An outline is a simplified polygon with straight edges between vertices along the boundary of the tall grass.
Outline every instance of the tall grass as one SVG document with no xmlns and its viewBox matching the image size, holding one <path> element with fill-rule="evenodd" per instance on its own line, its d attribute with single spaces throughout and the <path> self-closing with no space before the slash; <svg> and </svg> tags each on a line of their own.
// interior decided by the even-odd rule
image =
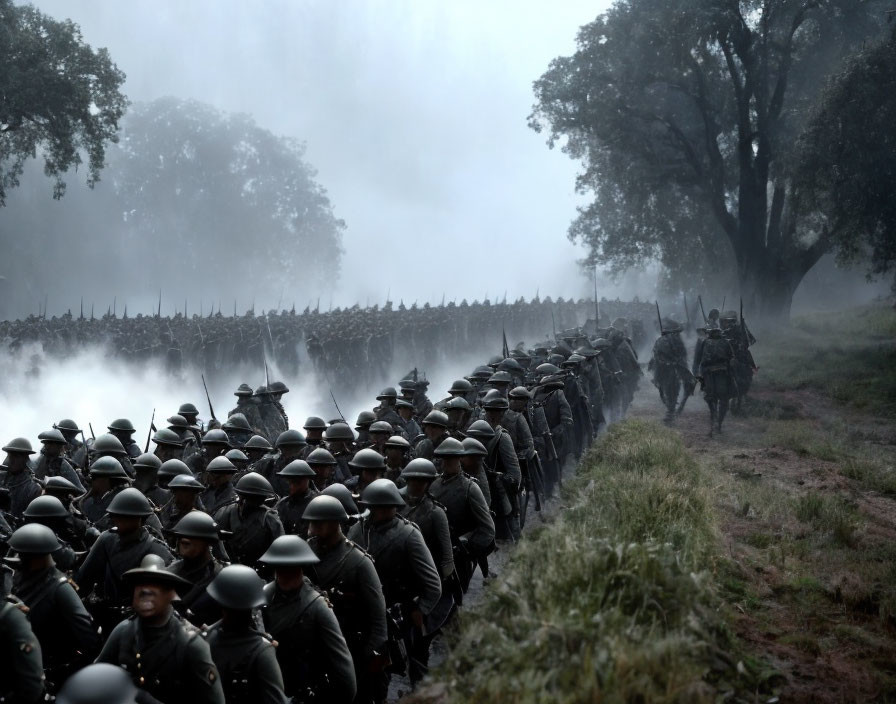
<svg viewBox="0 0 896 704">
<path fill-rule="evenodd" d="M 711 480 L 674 432 L 652 423 L 630 419 L 611 428 L 585 459 L 576 478 L 567 484 L 563 497 L 568 506 L 557 518 L 522 541 L 499 578 L 476 607 L 462 615 L 459 631 L 445 663 L 434 674 L 435 683 L 417 697 L 444 702 L 557 702 L 713 702 L 721 691 L 736 689 L 738 663 L 728 653 L 731 644 L 712 584 L 712 571 L 717 559 L 717 540 Z"/>
</svg>

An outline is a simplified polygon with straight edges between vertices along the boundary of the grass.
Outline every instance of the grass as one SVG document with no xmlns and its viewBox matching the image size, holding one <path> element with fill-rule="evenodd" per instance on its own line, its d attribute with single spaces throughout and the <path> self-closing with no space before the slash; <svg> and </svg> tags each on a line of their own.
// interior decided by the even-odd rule
<svg viewBox="0 0 896 704">
<path fill-rule="evenodd" d="M 770 671 L 740 657 L 721 610 L 716 581 L 719 545 L 711 477 L 685 448 L 677 434 L 656 424 L 630 420 L 614 425 L 583 462 L 576 478 L 565 486 L 564 497 L 568 507 L 557 518 L 519 543 L 498 581 L 487 590 L 481 604 L 462 614 L 459 630 L 446 661 L 434 674 L 435 682 L 415 696 L 416 701 L 470 702 L 687 702 L 738 701 L 738 692 L 754 691 Z"/>
<path fill-rule="evenodd" d="M 811 389 L 821 392 L 840 403 L 890 418 L 896 418 L 896 310 L 887 305 L 874 305 L 836 313 L 819 313 L 794 317 L 789 328 L 769 333 L 755 351 L 762 369 L 756 381 L 759 387 L 783 390 Z"/>
</svg>

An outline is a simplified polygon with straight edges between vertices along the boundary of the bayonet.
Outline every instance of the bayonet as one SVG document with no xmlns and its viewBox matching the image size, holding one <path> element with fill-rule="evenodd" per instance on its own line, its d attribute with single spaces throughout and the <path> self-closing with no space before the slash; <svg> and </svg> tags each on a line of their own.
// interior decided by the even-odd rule
<svg viewBox="0 0 896 704">
<path fill-rule="evenodd" d="M 333 401 L 335 407 L 340 417 L 344 422 L 348 423 L 340 409 L 331 388 L 330 390 L 330 394 Z"/>
<path fill-rule="evenodd" d="M 702 297 L 698 294 L 698 300 L 702 316 L 705 324 L 708 322 L 702 301 Z"/>
<path fill-rule="evenodd" d="M 659 331 L 662 336 L 663 331 L 663 327 L 662 320 L 660 313 L 660 308 L 659 310 L 658 302 L 655 300 L 656 311 L 659 325 Z"/>
<path fill-rule="evenodd" d="M 144 451 L 146 454 L 149 450 L 149 446 L 153 431 L 154 427 L 154 418 L 156 409 L 154 408 L 152 413 L 150 425 L 145 446 Z"/>
<path fill-rule="evenodd" d="M 217 421 L 213 408 L 206 382 L 203 373 L 201 376 L 208 403 L 211 419 Z"/>
</svg>

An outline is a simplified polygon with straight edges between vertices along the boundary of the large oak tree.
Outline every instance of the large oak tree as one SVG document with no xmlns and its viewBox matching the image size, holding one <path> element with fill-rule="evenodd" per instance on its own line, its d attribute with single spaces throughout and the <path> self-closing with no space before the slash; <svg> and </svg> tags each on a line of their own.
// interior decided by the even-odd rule
<svg viewBox="0 0 896 704">
<path fill-rule="evenodd" d="M 804 275 L 832 245 L 835 236 L 813 211 L 804 209 L 792 171 L 794 148 L 826 77 L 865 39 L 880 36 L 884 2 L 847 0 L 622 0 L 579 32 L 575 54 L 554 60 L 535 85 L 536 102 L 529 122 L 534 129 L 548 131 L 551 146 L 560 141 L 569 155 L 585 163 L 576 187 L 595 196 L 570 227 L 570 236 L 590 246 L 589 262 L 623 268 L 648 259 L 658 259 L 674 272 L 700 271 L 708 260 L 719 266 L 733 261 L 741 294 L 754 311 L 768 317 L 788 316 L 793 293 Z"/>
</svg>

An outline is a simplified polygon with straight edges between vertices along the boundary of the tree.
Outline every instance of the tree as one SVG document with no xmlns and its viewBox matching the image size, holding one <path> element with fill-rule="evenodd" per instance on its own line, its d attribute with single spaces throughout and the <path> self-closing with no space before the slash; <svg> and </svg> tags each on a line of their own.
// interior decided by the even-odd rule
<svg viewBox="0 0 896 704">
<path fill-rule="evenodd" d="M 556 58 L 534 86 L 536 99 L 529 125 L 537 131 L 548 129 L 551 147 L 565 139 L 563 149 L 573 158 L 585 162 L 576 187 L 595 196 L 570 227 L 570 237 L 585 242 L 591 248 L 588 262 L 621 268 L 655 257 L 673 271 L 700 270 L 688 264 L 700 258 L 733 263 L 742 294 L 758 313 L 769 317 L 788 316 L 792 295 L 803 276 L 832 245 L 832 232 L 815 228 L 814 217 L 796 207 L 796 190 L 790 170 L 792 148 L 819 93 L 818 84 L 862 39 L 880 31 L 880 3 L 841 0 L 620 0 L 605 14 L 580 29 L 574 56 Z"/>
<path fill-rule="evenodd" d="M 119 90 L 126 76 L 112 63 L 106 49 L 94 50 L 83 41 L 79 27 L 70 21 L 56 21 L 30 6 L 14 6 L 12 0 L 0 0 L 0 164 L 0 206 L 5 205 L 7 189 L 17 186 L 26 161 L 42 151 L 45 174 L 54 178 L 53 196 L 60 199 L 66 187 L 61 174 L 83 162 L 83 153 L 88 157 L 88 184 L 95 184 L 104 165 L 106 142 L 115 141 L 119 121 L 127 106 L 127 100 Z"/>
<path fill-rule="evenodd" d="M 798 163 L 795 179 L 803 195 L 803 210 L 818 213 L 819 225 L 831 232 L 839 260 L 843 263 L 868 262 L 868 276 L 886 275 L 896 269 L 896 124 L 896 30 L 888 40 L 871 46 L 857 54 L 830 82 L 798 145 Z"/>
</svg>

